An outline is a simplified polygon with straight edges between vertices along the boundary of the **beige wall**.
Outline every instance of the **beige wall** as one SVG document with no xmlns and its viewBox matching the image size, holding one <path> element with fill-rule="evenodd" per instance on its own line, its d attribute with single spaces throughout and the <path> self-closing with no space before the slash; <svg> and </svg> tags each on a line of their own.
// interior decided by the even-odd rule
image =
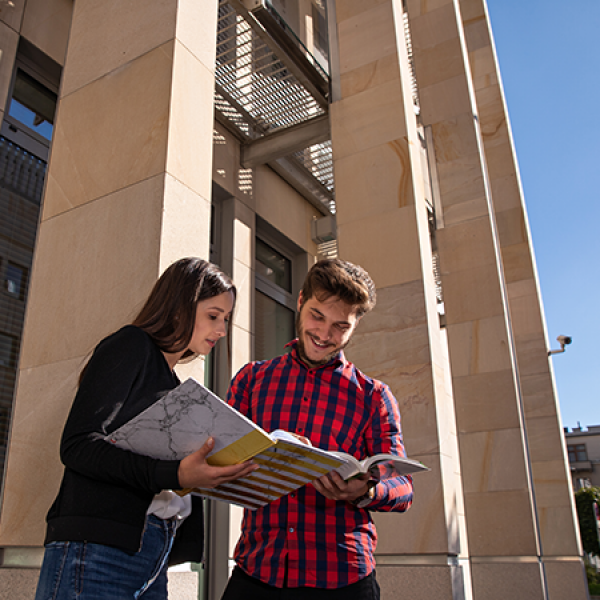
<svg viewBox="0 0 600 600">
<path fill-rule="evenodd" d="M 465 492 L 466 513 L 475 597 L 489 587 L 486 582 L 503 580 L 503 567 L 494 556 L 512 556 L 516 566 L 529 555 L 532 566 L 519 568 L 523 579 L 515 577 L 511 584 L 520 589 L 542 577 L 529 593 L 534 597 L 548 593 L 551 598 L 565 598 L 565 586 L 557 586 L 557 558 L 560 554 L 572 581 L 570 593 L 575 597 L 585 593 L 575 529 L 559 419 L 547 355 L 544 326 L 526 220 L 501 91 L 483 3 L 476 0 L 431 3 L 409 2 L 417 78 L 424 124 L 432 127 L 445 228 L 436 233 L 439 245 Z M 494 587 L 497 598 L 514 594 L 500 585 Z M 542 573 L 538 570 L 536 554 L 542 557 Z"/>
<path fill-rule="evenodd" d="M 188 255 L 208 256 L 213 116 L 212 107 L 216 9 L 193 2 L 163 3 L 150 13 L 142 0 L 119 5 L 110 11 L 92 1 L 81 0 L 76 4 L 62 86 L 27 310 L 0 529 L 0 546 L 40 546 L 44 533 L 44 516 L 57 490 L 61 469 L 57 460 L 48 462 L 48 455 L 57 457 L 59 436 L 74 390 L 76 377 L 86 357 L 100 338 L 131 319 L 159 273 L 177 257 Z"/>
<path fill-rule="evenodd" d="M 5 98 L 12 73 L 19 34 L 25 38 L 59 64 L 64 65 L 69 32 L 73 10 L 73 0 L 13 0 L 9 3 L 5 2 L 0 4 L 0 47 L 2 54 L 0 58 L 0 104 L 3 110 Z"/>
<path fill-rule="evenodd" d="M 5 22 L 0 22 L 0 114 L 3 119 L 13 72 L 19 36 L 17 32 L 10 27 Z"/>
<path fill-rule="evenodd" d="M 25 0 L 14 0 L 10 3 L 3 3 L 0 7 L 0 21 L 5 24 L 14 31 L 19 32 L 21 27 L 25 4 Z"/>
<path fill-rule="evenodd" d="M 73 0 L 26 0 L 22 23 L 21 35 L 49 56 L 60 65 L 64 65 L 74 4 Z M 110 10 L 107 6 L 106 10 Z"/>
<path fill-rule="evenodd" d="M 444 223 L 444 228 L 435 232 L 438 241 L 461 458 L 470 557 L 486 556 L 537 555 L 536 521 L 528 476 L 527 452 L 521 432 L 518 393 L 501 264 L 496 248 L 494 219 L 490 211 L 484 164 L 472 115 L 475 111 L 469 91 L 470 74 L 466 67 L 460 29 L 453 2 L 439 2 L 434 6 L 416 1 L 409 3 L 412 37 L 423 124 L 432 128 Z"/>
<path fill-rule="evenodd" d="M 581 555 L 577 530 L 574 526 L 574 510 L 564 447 L 562 427 L 553 381 L 550 362 L 547 356 L 548 342 L 526 212 L 522 196 L 518 168 L 510 134 L 501 84 L 496 74 L 498 70 L 483 0 L 463 0 L 460 4 L 479 115 L 501 251 L 525 415 L 542 544 L 542 553 L 546 556 Z"/>
</svg>

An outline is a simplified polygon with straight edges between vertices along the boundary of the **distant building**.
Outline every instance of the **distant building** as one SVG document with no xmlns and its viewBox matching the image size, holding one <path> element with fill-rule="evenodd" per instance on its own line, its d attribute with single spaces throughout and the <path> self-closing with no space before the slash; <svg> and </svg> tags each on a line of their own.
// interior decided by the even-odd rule
<svg viewBox="0 0 600 600">
<path fill-rule="evenodd" d="M 574 428 L 570 432 L 568 427 L 564 430 L 574 491 L 589 486 L 600 487 L 600 425 L 593 426 L 588 426 L 586 430 L 580 427 Z"/>
</svg>

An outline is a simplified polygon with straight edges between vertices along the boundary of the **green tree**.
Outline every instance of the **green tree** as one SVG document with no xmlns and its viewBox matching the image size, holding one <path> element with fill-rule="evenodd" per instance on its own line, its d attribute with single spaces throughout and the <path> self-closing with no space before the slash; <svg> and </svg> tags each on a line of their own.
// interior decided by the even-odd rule
<svg viewBox="0 0 600 600">
<path fill-rule="evenodd" d="M 596 519 L 595 504 L 600 502 L 600 488 L 585 488 L 578 490 L 575 494 L 575 499 L 580 531 L 583 547 L 587 553 L 600 556 L 600 544 Z"/>
</svg>

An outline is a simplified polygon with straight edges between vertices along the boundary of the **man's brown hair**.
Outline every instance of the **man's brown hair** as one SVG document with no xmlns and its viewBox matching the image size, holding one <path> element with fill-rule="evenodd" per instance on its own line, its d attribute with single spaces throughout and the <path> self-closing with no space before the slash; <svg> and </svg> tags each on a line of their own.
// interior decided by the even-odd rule
<svg viewBox="0 0 600 600">
<path fill-rule="evenodd" d="M 348 304 L 355 307 L 359 318 L 368 312 L 376 305 L 376 292 L 374 283 L 366 271 L 361 267 L 348 262 L 337 259 L 326 259 L 316 262 L 306 276 L 301 292 L 303 304 L 314 295 L 321 303 L 331 297 L 336 297 Z"/>
</svg>

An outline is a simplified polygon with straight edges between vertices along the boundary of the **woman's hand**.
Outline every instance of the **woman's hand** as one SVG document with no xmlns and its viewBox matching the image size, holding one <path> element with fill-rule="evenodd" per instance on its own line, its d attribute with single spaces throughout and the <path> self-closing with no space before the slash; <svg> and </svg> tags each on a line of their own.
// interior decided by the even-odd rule
<svg viewBox="0 0 600 600">
<path fill-rule="evenodd" d="M 259 468 L 259 466 L 249 461 L 237 465 L 225 466 L 211 466 L 206 461 L 206 457 L 210 453 L 214 446 L 214 439 L 210 437 L 200 449 L 181 460 L 178 470 L 178 477 L 180 486 L 184 489 L 197 487 L 206 488 L 213 488 L 219 485 L 248 475 L 252 472 Z"/>
</svg>

